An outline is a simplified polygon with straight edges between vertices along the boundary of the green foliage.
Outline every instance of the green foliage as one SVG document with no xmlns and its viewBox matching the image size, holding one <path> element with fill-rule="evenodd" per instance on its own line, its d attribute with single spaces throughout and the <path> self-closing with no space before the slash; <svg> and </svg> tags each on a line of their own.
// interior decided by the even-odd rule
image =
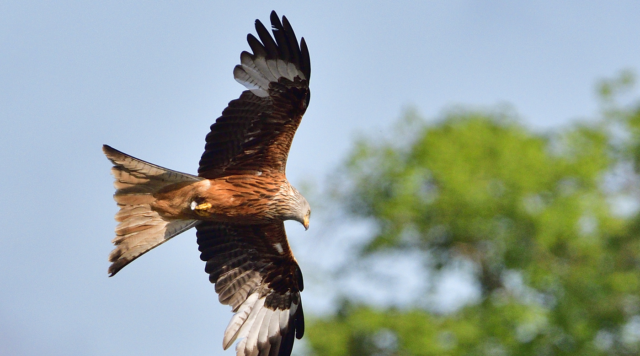
<svg viewBox="0 0 640 356">
<path fill-rule="evenodd" d="M 590 124 L 577 124 L 552 135 L 541 135 L 523 126 L 509 113 L 453 111 L 434 124 L 408 118 L 400 124 L 395 135 L 387 139 L 362 139 L 357 142 L 340 178 L 343 189 L 334 195 L 352 216 L 373 220 L 378 231 L 361 250 L 363 260 L 390 251 L 423 251 L 424 265 L 432 274 L 461 260 L 472 263 L 482 296 L 480 301 L 449 314 L 439 315 L 416 307 L 400 310 L 387 310 L 345 303 L 338 314 L 311 322 L 307 333 L 314 355 L 630 355 L 640 353 L 640 218 L 634 210 L 615 215 L 615 198 L 629 197 L 640 185 L 637 173 L 640 166 L 640 106 L 634 104 L 622 106 L 614 101 L 620 91 L 632 85 L 634 76 L 623 73 L 620 78 L 601 84 L 604 111 L 601 119 Z"/>
</svg>

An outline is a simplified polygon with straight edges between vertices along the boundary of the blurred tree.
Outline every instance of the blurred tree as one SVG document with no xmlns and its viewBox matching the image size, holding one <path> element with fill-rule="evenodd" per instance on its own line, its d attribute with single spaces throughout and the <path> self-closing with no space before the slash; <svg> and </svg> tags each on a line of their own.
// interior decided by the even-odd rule
<svg viewBox="0 0 640 356">
<path fill-rule="evenodd" d="M 632 355 L 640 353 L 640 217 L 637 210 L 640 164 L 640 104 L 621 104 L 617 100 L 633 83 L 633 76 L 626 72 L 618 78 L 600 84 L 603 112 L 600 119 L 562 129 L 560 133 L 543 135 L 520 125 L 511 113 L 449 112 L 440 122 L 428 124 L 409 114 L 389 140 L 361 139 L 356 144 L 340 175 L 340 190 L 334 195 L 351 219 L 364 218 L 374 221 L 377 233 L 361 247 L 359 259 L 375 258 L 390 251 L 419 251 L 430 276 L 461 261 L 473 266 L 475 283 L 479 286 L 481 299 L 445 315 L 419 306 L 388 310 L 345 301 L 336 315 L 311 321 L 307 334 L 312 355 Z"/>
</svg>

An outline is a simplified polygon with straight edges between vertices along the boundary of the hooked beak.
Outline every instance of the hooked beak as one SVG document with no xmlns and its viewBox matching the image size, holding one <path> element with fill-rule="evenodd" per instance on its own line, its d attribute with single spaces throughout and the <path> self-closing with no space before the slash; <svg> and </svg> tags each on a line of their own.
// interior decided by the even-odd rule
<svg viewBox="0 0 640 356">
<path fill-rule="evenodd" d="M 304 217 L 304 220 L 303 225 L 305 228 L 305 230 L 308 230 L 309 226 L 309 217 L 308 215 Z"/>
</svg>

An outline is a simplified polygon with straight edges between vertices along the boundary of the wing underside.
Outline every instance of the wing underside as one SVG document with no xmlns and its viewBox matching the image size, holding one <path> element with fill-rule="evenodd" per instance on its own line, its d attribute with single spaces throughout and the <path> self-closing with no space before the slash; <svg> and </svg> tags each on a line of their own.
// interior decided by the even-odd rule
<svg viewBox="0 0 640 356">
<path fill-rule="evenodd" d="M 270 170 L 284 173 L 289 150 L 295 133 L 310 100 L 309 88 L 310 68 L 309 52 L 303 38 L 299 45 L 293 30 L 285 16 L 281 22 L 276 13 L 272 12 L 271 19 L 273 38 L 260 21 L 256 20 L 256 28 L 259 39 L 250 34 L 247 39 L 253 53 L 241 52 L 241 63 L 234 68 L 234 78 L 248 89 L 237 99 L 232 101 L 212 126 L 206 138 L 205 151 L 200 159 L 199 176 L 209 178 L 242 173 L 254 173 Z"/>
<path fill-rule="evenodd" d="M 303 288 L 302 275 L 287 243 L 283 222 L 261 225 L 239 225 L 205 222 L 196 226 L 201 259 L 206 262 L 205 270 L 210 276 L 210 281 L 214 284 L 221 303 L 232 306 L 234 314 L 225 332 L 223 343 L 225 350 L 237 340 L 241 339 L 236 348 L 237 356 L 246 355 L 290 355 L 293 345 L 294 337 L 300 339 L 304 332 L 304 318 L 300 294 Z"/>
</svg>

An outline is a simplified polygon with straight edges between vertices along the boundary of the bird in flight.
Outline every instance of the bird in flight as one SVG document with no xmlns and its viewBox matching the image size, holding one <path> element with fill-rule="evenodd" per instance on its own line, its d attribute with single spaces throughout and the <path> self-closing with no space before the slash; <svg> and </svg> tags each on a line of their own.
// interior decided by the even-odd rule
<svg viewBox="0 0 640 356">
<path fill-rule="evenodd" d="M 273 37 L 258 19 L 255 23 L 258 38 L 249 33 L 247 41 L 253 53 L 241 52 L 240 63 L 233 70 L 235 79 L 247 88 L 237 99 L 231 101 L 210 129 L 196 175 L 178 172 L 146 162 L 104 145 L 103 152 L 114 165 L 111 171 L 115 178 L 115 200 L 119 208 L 115 218 L 118 224 L 115 230 L 114 248 L 109 257 L 111 264 L 108 270 L 111 277 L 141 255 L 195 226 L 201 259 L 207 263 L 205 269 L 219 296 L 220 303 L 231 306 L 234 313 L 223 336 L 223 348 L 227 349 L 237 340 L 236 354 L 247 356 L 290 355 L 295 337 L 300 339 L 304 332 L 304 319 L 300 293 L 303 289 L 302 274 L 288 243 L 283 220 L 296 220 L 308 229 L 311 210 L 308 202 L 288 181 L 285 174 L 286 162 L 293 137 L 309 104 L 310 57 L 304 38 L 299 42 L 287 18 L 272 12 L 270 17 Z"/>
</svg>

